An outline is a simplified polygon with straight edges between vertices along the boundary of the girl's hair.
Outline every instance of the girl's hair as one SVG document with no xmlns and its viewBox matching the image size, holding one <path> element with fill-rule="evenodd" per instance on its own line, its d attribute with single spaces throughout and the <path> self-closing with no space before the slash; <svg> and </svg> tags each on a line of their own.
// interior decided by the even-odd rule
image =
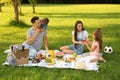
<svg viewBox="0 0 120 80">
<path fill-rule="evenodd" d="M 46 17 L 45 17 L 41 20 L 46 24 L 50 23 L 49 22 L 49 19 Z"/>
<path fill-rule="evenodd" d="M 82 21 L 78 21 L 80 20 L 76 21 L 75 26 L 74 32 L 75 30 L 74 34 L 74 38 L 76 42 L 77 40 L 77 33 L 78 31 L 77 26 L 78 24 L 82 24 L 82 31 L 85 30 L 83 26 L 83 25 Z M 77 45 L 75 43 L 75 48 L 77 48 Z"/>
<path fill-rule="evenodd" d="M 93 32 L 95 33 L 93 33 L 95 37 L 95 41 L 98 41 L 99 45 L 99 48 L 102 49 L 102 32 L 100 28 L 99 28 L 95 31 Z"/>
</svg>

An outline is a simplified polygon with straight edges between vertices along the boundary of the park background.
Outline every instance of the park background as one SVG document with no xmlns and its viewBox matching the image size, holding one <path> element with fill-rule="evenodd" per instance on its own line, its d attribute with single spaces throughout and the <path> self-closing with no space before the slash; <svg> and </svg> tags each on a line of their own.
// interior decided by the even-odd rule
<svg viewBox="0 0 120 80">
<path fill-rule="evenodd" d="M 120 71 L 119 67 L 120 67 L 119 63 L 120 51 L 119 47 L 120 47 L 120 18 L 120 8 L 119 1 L 117 0 L 104 0 L 103 2 L 94 2 L 96 0 L 92 0 L 93 4 L 75 4 L 76 2 L 73 2 L 74 4 L 71 4 L 72 2 L 70 4 L 67 0 L 66 1 L 68 3 L 60 4 L 62 3 L 53 4 L 49 2 L 50 4 L 44 2 L 44 4 L 40 2 L 37 4 L 35 4 L 35 13 L 33 13 L 33 7 L 27 2 L 22 2 L 20 6 L 19 4 L 18 10 L 19 10 L 18 18 L 17 20 L 15 16 L 14 7 L 11 5 L 2 3 L 2 6 L 0 14 L 0 65 L 0 80 L 119 80 L 120 75 Z M 50 20 L 50 22 L 47 29 L 48 30 L 48 34 L 49 48 L 52 49 L 58 49 L 59 51 L 60 46 L 72 44 L 71 35 L 71 33 L 74 28 L 74 25 L 77 19 L 83 21 L 85 29 L 89 32 L 89 38 L 92 42 L 92 33 L 95 29 L 100 28 L 102 29 L 103 33 L 103 49 L 101 52 L 103 53 L 103 57 L 105 58 L 107 62 L 105 63 L 99 62 L 99 71 L 100 72 L 69 69 L 60 69 L 55 68 L 51 69 L 40 67 L 21 67 L 7 66 L 3 66 L 2 64 L 6 59 L 7 54 L 4 53 L 4 50 L 8 49 L 11 44 L 19 44 L 23 43 L 26 39 L 26 35 L 27 29 L 31 27 L 32 23 L 31 25 L 30 19 L 34 16 L 39 16 L 41 20 L 44 17 L 48 17 Z M 112 47 L 114 51 L 112 54 L 105 54 L 103 50 L 105 46 L 112 46 Z M 69 0 L 72 1 L 76 1 L 81 2 L 78 0 Z M 107 3 L 107 2 L 111 4 L 104 4 L 102 3 Z M 85 49 L 84 51 L 86 52 L 89 50 Z M 58 1 L 60 0 L 50 0 L 53 1 Z M 44 49 L 44 44 L 42 48 Z M 44 0 L 39 0 L 39 1 L 43 1 Z M 112 4 L 112 3 L 116 3 L 117 4 Z M 21 8 L 21 12 L 20 14 L 20 10 Z M 27 0 L 22 0 L 25 1 Z M 63 0 L 60 1 L 65 1 Z M 27 3 L 25 4 L 22 3 Z"/>
</svg>

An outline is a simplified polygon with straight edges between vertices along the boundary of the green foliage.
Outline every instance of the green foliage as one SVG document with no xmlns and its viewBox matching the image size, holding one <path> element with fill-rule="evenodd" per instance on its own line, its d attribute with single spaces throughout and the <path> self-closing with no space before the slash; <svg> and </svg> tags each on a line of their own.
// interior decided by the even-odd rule
<svg viewBox="0 0 120 80">
<path fill-rule="evenodd" d="M 31 4 L 33 9 L 33 13 L 35 13 L 35 7 L 37 3 L 37 0 L 28 0 L 30 4 Z"/>
<path fill-rule="evenodd" d="M 119 55 L 120 49 L 120 35 L 119 37 L 120 31 L 120 5 L 114 4 L 92 4 L 86 5 L 82 4 L 74 5 L 71 4 L 67 5 L 55 5 L 45 4 L 43 5 L 41 4 L 36 6 L 36 10 L 37 14 L 32 14 L 32 11 L 30 5 L 22 5 L 23 13 L 24 11 L 24 16 L 20 16 L 20 20 L 21 20 L 29 25 L 24 25 L 24 23 L 20 23 L 20 27 L 14 26 L 17 22 L 12 22 L 13 16 L 13 9 L 10 7 L 3 7 L 4 11 L 3 13 L 0 13 L 0 60 L 0 64 L 2 64 L 6 59 L 7 54 L 4 54 L 4 50 L 8 49 L 11 44 L 19 44 L 23 43 L 26 39 L 26 33 L 29 27 L 31 27 L 31 23 L 30 21 L 33 16 L 38 16 L 41 18 L 40 19 L 44 17 L 48 17 L 50 21 L 47 29 L 48 33 L 49 49 L 58 49 L 62 46 L 72 44 L 71 35 L 71 33 L 74 28 L 74 24 L 76 20 L 80 20 L 83 21 L 84 26 L 87 31 L 88 31 L 91 37 L 89 38 L 92 42 L 92 32 L 97 28 L 99 27 L 102 29 L 103 35 L 103 48 L 107 45 L 112 47 L 114 51 L 112 54 L 105 54 L 102 49 L 103 56 L 106 60 L 106 63 L 99 63 L 99 67 L 100 69 L 98 73 L 94 71 L 88 71 L 80 70 L 68 69 L 52 68 L 54 69 L 49 68 L 37 67 L 20 67 L 4 66 L 0 65 L 0 80 L 119 80 L 120 74 L 119 64 L 120 60 L 119 58 L 120 54 Z M 85 47 L 85 52 L 89 51 Z M 41 49 L 44 49 L 44 45 L 43 48 Z M 11 23 L 8 22 L 11 21 Z"/>
<path fill-rule="evenodd" d="M 6 3 L 12 1 L 10 0 L 0 0 L 1 3 Z"/>
<path fill-rule="evenodd" d="M 38 0 L 28 0 L 30 4 L 35 5 L 36 5 Z"/>
<path fill-rule="evenodd" d="M 11 0 L 0 0 L 0 3 L 4 4 L 6 6 L 11 5 Z"/>
</svg>

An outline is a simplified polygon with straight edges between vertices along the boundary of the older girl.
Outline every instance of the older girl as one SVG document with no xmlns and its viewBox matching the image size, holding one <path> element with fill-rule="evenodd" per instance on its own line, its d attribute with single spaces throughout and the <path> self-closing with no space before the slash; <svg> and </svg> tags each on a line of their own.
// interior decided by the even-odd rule
<svg viewBox="0 0 120 80">
<path fill-rule="evenodd" d="M 75 26 L 75 28 L 72 32 L 72 40 L 73 44 L 72 45 L 64 46 L 60 47 L 60 51 L 61 50 L 65 53 L 71 54 L 75 53 L 79 55 L 81 55 L 83 52 L 83 48 L 84 46 L 83 41 L 88 41 L 88 32 L 84 29 L 82 21 L 76 21 Z"/>
</svg>

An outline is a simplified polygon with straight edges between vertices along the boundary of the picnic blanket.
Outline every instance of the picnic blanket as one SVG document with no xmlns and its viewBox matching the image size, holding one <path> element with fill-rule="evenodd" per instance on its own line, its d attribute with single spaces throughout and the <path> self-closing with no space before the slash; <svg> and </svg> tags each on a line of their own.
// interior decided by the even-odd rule
<svg viewBox="0 0 120 80">
<path fill-rule="evenodd" d="M 80 55 L 78 55 L 76 56 L 74 61 L 67 62 L 66 59 L 71 57 L 74 55 L 68 54 L 64 54 L 62 59 L 57 59 L 55 56 L 54 60 L 54 64 L 50 65 L 48 65 L 50 64 L 46 62 L 45 59 L 43 59 L 38 63 L 33 63 L 31 59 L 30 61 L 29 59 L 28 64 L 23 64 L 18 66 L 37 66 L 49 68 L 67 68 L 78 69 L 91 70 L 98 71 L 99 67 L 97 63 L 98 62 L 94 62 L 90 63 L 89 61 L 91 57 L 89 57 L 87 58 Z M 41 50 L 37 53 L 43 53 L 41 54 L 47 55 L 46 50 Z M 4 63 L 2 64 L 4 65 L 8 65 L 10 64 L 6 62 Z M 58 50 L 54 50 L 55 53 L 60 51 Z M 9 50 L 6 50 L 5 53 L 9 52 Z M 85 61 L 81 61 L 84 59 L 87 59 Z"/>
</svg>

